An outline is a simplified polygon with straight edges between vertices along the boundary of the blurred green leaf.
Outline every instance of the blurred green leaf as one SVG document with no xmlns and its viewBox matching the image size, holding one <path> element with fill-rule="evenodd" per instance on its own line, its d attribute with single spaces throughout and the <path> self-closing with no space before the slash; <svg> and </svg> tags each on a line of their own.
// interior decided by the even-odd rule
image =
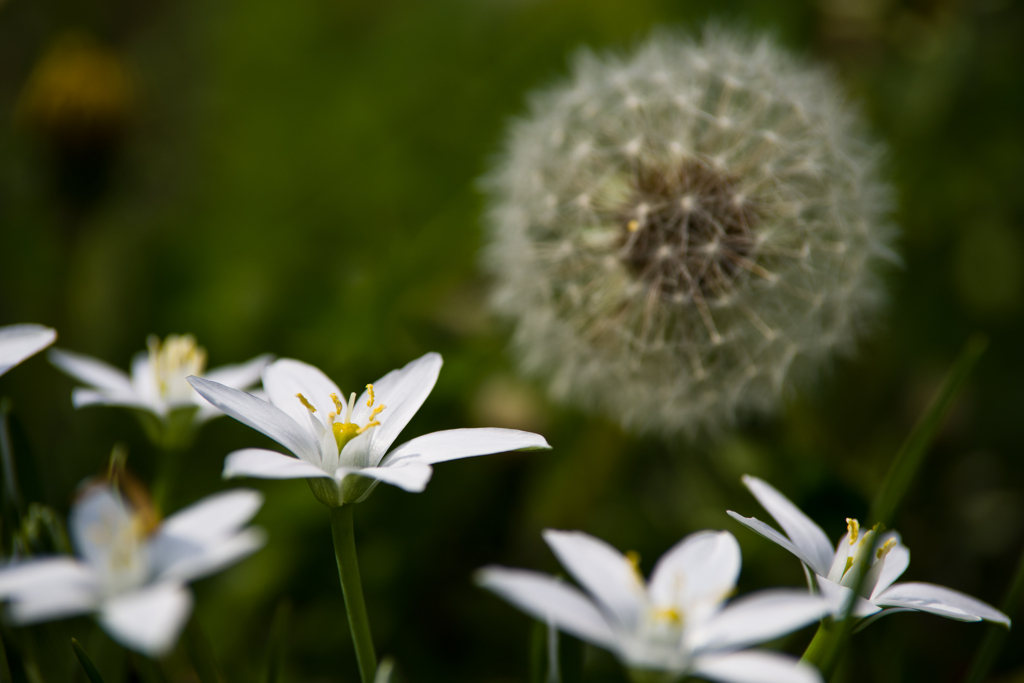
<svg viewBox="0 0 1024 683">
<path fill-rule="evenodd" d="M 77 639 L 71 638 L 71 644 L 77 658 L 91 683 L 104 683 L 103 679 L 84 649 Z"/>
</svg>

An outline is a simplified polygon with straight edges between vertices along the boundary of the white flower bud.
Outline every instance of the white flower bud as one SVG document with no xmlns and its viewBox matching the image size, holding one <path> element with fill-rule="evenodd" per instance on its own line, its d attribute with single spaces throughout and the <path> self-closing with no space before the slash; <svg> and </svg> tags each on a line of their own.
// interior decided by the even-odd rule
<svg viewBox="0 0 1024 683">
<path fill-rule="evenodd" d="M 555 397 L 615 415 L 630 429 L 668 433 L 726 425 L 740 412 L 773 410 L 785 389 L 823 364 L 835 351 L 848 351 L 883 298 L 875 270 L 881 260 L 891 260 L 890 187 L 879 178 L 880 147 L 865 139 L 859 118 L 829 74 L 801 63 L 767 39 L 752 40 L 709 29 L 699 43 L 668 35 L 657 35 L 627 60 L 583 52 L 576 61 L 571 80 L 534 96 L 530 116 L 513 125 L 504 159 L 485 181 L 491 200 L 485 265 L 497 281 L 492 304 L 515 323 L 514 342 L 523 370 L 546 379 Z"/>
</svg>

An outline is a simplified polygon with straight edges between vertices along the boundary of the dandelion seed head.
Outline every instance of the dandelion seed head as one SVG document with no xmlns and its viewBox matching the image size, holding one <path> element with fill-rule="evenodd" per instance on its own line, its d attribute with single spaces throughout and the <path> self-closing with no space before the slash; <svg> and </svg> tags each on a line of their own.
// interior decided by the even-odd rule
<svg viewBox="0 0 1024 683">
<path fill-rule="evenodd" d="M 580 53 L 570 81 L 535 95 L 529 116 L 512 126 L 504 159 L 485 181 L 490 194 L 489 239 L 484 262 L 496 281 L 492 305 L 514 323 L 513 343 L 524 371 L 545 379 L 554 397 L 614 415 L 628 428 L 670 434 L 726 426 L 740 413 L 773 411 L 782 394 L 814 374 L 835 352 L 850 352 L 883 300 L 877 272 L 882 261 L 892 261 L 889 187 L 879 176 L 880 147 L 864 137 L 860 120 L 828 73 L 805 65 L 772 43 L 708 29 L 699 41 L 657 34 L 629 58 Z"/>
</svg>

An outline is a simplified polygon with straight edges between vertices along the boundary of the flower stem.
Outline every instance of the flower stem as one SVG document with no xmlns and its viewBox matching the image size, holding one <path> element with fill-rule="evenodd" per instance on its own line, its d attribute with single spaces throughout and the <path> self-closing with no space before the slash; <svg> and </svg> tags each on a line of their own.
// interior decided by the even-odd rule
<svg viewBox="0 0 1024 683">
<path fill-rule="evenodd" d="M 341 585 L 343 591 L 349 623 L 361 676 L 362 683 L 373 683 L 377 666 L 377 662 L 362 590 L 354 539 L 352 504 L 331 508 L 331 526 Z"/>
</svg>

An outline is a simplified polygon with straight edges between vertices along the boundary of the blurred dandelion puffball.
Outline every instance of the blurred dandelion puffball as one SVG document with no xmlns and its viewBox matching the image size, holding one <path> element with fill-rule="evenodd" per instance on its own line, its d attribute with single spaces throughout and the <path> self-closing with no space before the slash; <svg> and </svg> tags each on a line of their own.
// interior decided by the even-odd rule
<svg viewBox="0 0 1024 683">
<path fill-rule="evenodd" d="M 609 413 L 635 431 L 694 432 L 703 426 L 713 433 L 743 412 L 771 412 L 786 389 L 821 366 L 834 351 L 848 351 L 882 300 L 876 265 L 891 259 L 890 188 L 879 176 L 880 147 L 865 139 L 858 116 L 828 73 L 805 65 L 767 39 L 755 40 L 709 29 L 699 41 L 657 34 L 628 59 L 581 53 L 570 80 L 534 96 L 529 116 L 513 125 L 503 160 L 484 181 L 491 200 L 485 266 L 495 278 L 494 308 L 515 322 L 513 343 L 525 371 L 545 379 L 554 397 Z"/>
</svg>

